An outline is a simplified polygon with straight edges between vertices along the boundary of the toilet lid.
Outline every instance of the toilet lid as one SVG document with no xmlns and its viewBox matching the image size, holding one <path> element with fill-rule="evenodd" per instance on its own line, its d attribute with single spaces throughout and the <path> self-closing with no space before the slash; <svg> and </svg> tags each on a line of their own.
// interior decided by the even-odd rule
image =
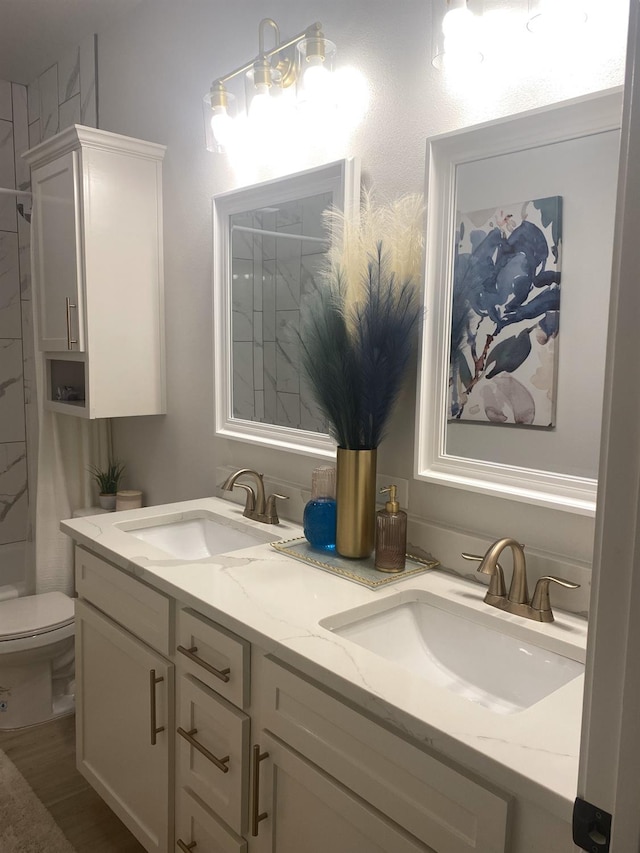
<svg viewBox="0 0 640 853">
<path fill-rule="evenodd" d="M 20 638 L 38 635 L 72 623 L 74 618 L 74 607 L 73 600 L 62 592 L 50 592 L 0 601 L 0 641 Z"/>
</svg>

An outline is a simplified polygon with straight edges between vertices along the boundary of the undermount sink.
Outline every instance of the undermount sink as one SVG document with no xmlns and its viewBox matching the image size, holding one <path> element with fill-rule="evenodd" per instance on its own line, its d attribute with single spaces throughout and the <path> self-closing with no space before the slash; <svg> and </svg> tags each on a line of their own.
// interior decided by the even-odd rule
<svg viewBox="0 0 640 853">
<path fill-rule="evenodd" d="M 205 511 L 196 511 L 168 517 L 164 516 L 156 519 L 145 519 L 136 527 L 132 521 L 117 525 L 121 530 L 138 539 L 164 551 L 173 557 L 190 561 L 204 558 L 278 540 L 279 536 L 266 530 L 262 531 Z"/>
<path fill-rule="evenodd" d="M 421 590 L 404 591 L 378 605 L 368 605 L 321 621 L 322 626 L 427 680 L 498 714 L 515 714 L 530 707 L 584 673 L 584 664 L 536 644 L 536 634 L 525 626 L 500 623 L 500 631 L 495 628 L 495 617 L 448 601 Z"/>
</svg>

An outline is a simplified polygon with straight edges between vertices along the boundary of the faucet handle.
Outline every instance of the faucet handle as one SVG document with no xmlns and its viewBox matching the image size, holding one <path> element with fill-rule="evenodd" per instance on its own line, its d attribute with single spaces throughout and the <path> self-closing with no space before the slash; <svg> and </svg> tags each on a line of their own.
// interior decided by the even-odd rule
<svg viewBox="0 0 640 853">
<path fill-rule="evenodd" d="M 506 598 L 506 589 L 503 570 L 500 564 L 496 561 L 496 571 L 491 573 L 489 587 L 486 595 Z M 484 556 L 462 552 L 461 555 L 465 560 L 472 561 L 483 562 Z M 480 572 L 480 567 L 476 570 Z"/>
<path fill-rule="evenodd" d="M 289 500 L 289 496 L 282 495 L 277 493 L 273 493 L 267 499 L 264 519 L 264 522 L 274 524 L 279 524 L 279 519 L 276 507 L 276 499 Z"/>
<path fill-rule="evenodd" d="M 549 588 L 550 584 L 554 583 L 569 589 L 577 589 L 581 585 L 555 576 L 544 576 L 537 581 L 531 603 L 531 610 L 535 611 L 536 617 L 539 621 L 546 622 L 553 622 L 554 618 L 550 603 Z"/>
</svg>

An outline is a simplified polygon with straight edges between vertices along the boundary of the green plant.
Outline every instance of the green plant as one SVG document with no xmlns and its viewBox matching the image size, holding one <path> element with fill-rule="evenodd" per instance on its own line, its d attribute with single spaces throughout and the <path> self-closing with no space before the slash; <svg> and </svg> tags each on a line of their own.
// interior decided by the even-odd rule
<svg viewBox="0 0 640 853">
<path fill-rule="evenodd" d="M 116 461 L 110 461 L 106 469 L 102 469 L 97 466 L 89 466 L 89 470 L 98 486 L 100 494 L 116 494 L 125 469 L 124 463 Z"/>
</svg>

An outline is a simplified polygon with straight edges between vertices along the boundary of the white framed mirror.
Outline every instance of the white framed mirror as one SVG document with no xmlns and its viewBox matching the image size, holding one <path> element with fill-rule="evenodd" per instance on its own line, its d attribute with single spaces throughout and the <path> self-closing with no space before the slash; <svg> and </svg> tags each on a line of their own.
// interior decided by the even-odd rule
<svg viewBox="0 0 640 853">
<path fill-rule="evenodd" d="M 335 446 L 309 391 L 300 361 L 298 333 L 301 309 L 318 284 L 317 275 L 329 247 L 329 235 L 323 223 L 322 212 L 331 206 L 351 215 L 358 210 L 360 195 L 360 164 L 354 157 L 216 196 L 213 201 L 214 248 L 214 368 L 217 435 L 315 456 L 335 457 Z"/>
<path fill-rule="evenodd" d="M 621 90 L 609 91 L 432 138 L 427 143 L 427 213 L 425 315 L 418 384 L 416 443 L 416 478 L 586 515 L 595 513 L 622 102 Z"/>
</svg>

